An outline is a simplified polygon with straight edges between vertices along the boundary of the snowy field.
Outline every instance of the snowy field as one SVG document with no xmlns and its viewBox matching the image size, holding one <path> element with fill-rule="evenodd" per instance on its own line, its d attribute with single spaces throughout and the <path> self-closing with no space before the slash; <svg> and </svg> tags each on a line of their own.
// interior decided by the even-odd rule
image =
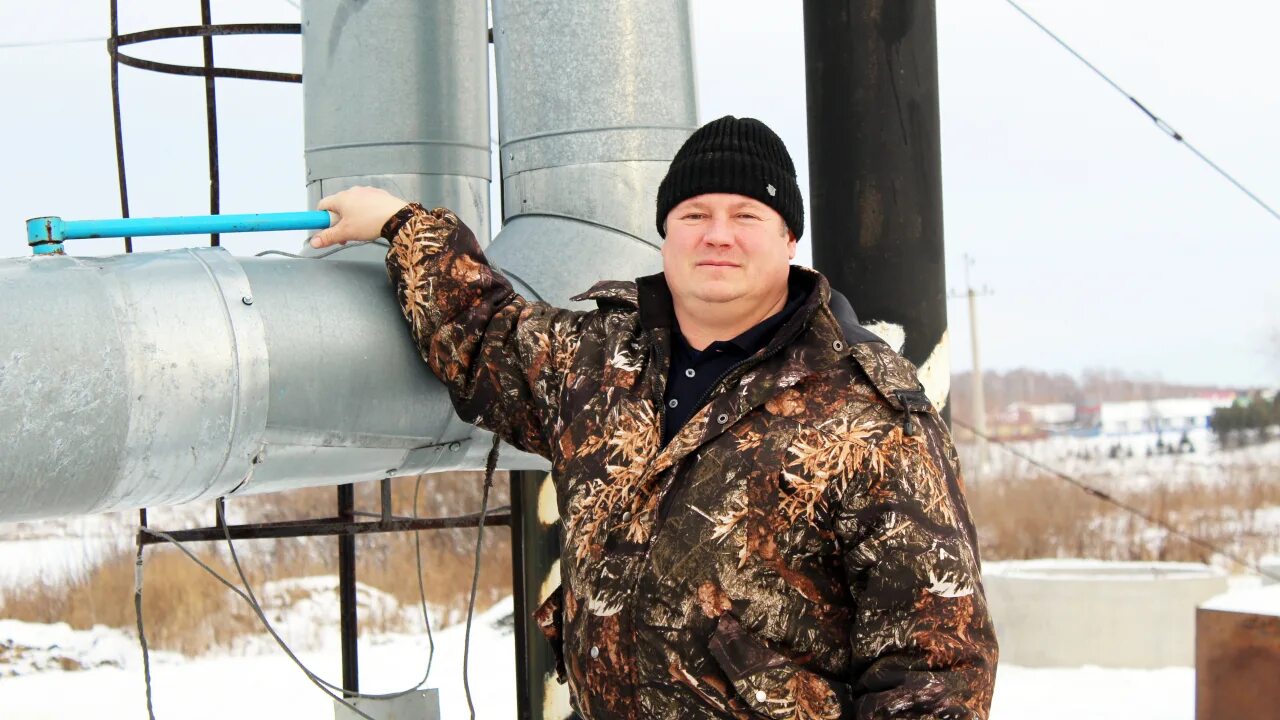
<svg viewBox="0 0 1280 720">
<path fill-rule="evenodd" d="M 91 717 L 106 720 L 146 717 L 141 654 L 133 633 L 103 627 L 77 632 L 64 625 L 40 625 L 0 619 L 0 720 Z M 206 719 L 333 718 L 333 705 L 264 634 L 236 642 L 234 648 L 191 658 L 172 653 L 151 653 L 156 718 Z M 991 720 L 1192 720 L 1194 716 L 1194 673 L 1191 667 L 1174 667 L 1152 670 L 1096 668 L 1029 668 L 1000 665 Z M 0 590 L 31 583 L 50 583 L 86 572 L 113 549 L 131 543 L 135 513 L 0 526 Z M 1208 438 L 1196 438 L 1198 453 L 1146 457 L 1142 445 L 1152 438 L 1133 438 L 1134 458 L 1108 459 L 1102 446 L 1081 454 L 1088 442 L 1062 439 L 1018 447 L 1057 468 L 1102 480 L 1107 487 L 1226 479 L 1232 467 L 1280 466 L 1280 443 L 1215 453 Z M 334 577 L 267 582 L 260 592 L 270 616 L 308 667 L 332 683 L 341 679 Z M 471 684 L 479 718 L 512 718 L 515 714 L 514 650 L 510 599 L 476 616 L 471 655 Z M 386 694 L 418 684 L 427 666 L 428 648 L 425 632 L 363 635 L 360 644 L 361 689 Z M 463 627 L 459 625 L 435 631 L 436 649 L 427 687 L 439 688 L 444 718 L 467 718 L 461 671 Z M 211 505 L 195 507 L 164 510 L 157 523 L 168 528 L 205 524 Z M 1026 472 L 1026 468 L 992 447 L 987 477 L 997 477 L 1000 471 Z M 384 593 L 361 587 L 362 614 L 394 602 Z M 1259 601 L 1280 615 L 1280 585 Z M 1259 584 L 1252 578 L 1232 586 L 1242 590 Z M 389 612 L 417 613 L 416 608 L 391 608 Z"/>
<path fill-rule="evenodd" d="M 9 644 L 48 649 L 34 655 L 71 657 L 90 669 L 72 671 L 23 667 L 20 675 L 6 677 L 5 667 L 0 664 L 0 706 L 4 719 L 15 720 L 91 717 L 101 720 L 146 718 L 140 651 L 131 636 L 103 628 L 79 633 L 55 626 L 0 621 L 0 660 Z M 156 717 L 195 720 L 306 718 L 333 718 L 332 701 L 315 688 L 281 652 L 262 646 L 262 653 L 239 656 L 218 655 L 189 659 L 167 653 L 153 654 L 152 672 Z M 999 669 L 991 720 L 1194 720 L 1194 674 L 1191 668 L 1178 667 L 1153 670 L 1077 669 L 1033 669 L 1002 665 Z M 473 633 L 471 683 L 479 719 L 515 717 L 513 639 L 509 625 L 511 605 L 508 599 L 478 617 Z M 361 689 L 367 692 L 391 692 L 415 685 L 425 668 L 427 651 L 424 634 L 379 636 L 363 640 L 360 649 Z M 437 646 L 429 686 L 440 688 L 443 718 L 468 718 L 461 680 L 462 625 L 435 632 Z M 323 649 L 300 653 L 301 660 L 331 683 L 340 679 L 340 656 L 335 642 Z M 324 631 L 336 639 L 336 631 L 331 626 Z"/>
<path fill-rule="evenodd" d="M 1236 448 L 1219 449 L 1211 430 L 1195 429 L 1187 433 L 1195 451 L 1178 454 L 1161 454 L 1156 450 L 1158 442 L 1177 444 L 1181 433 L 1144 433 L 1091 437 L 1056 436 L 1040 440 L 1003 443 L 1004 448 L 989 442 L 983 462 L 979 463 L 978 446 L 970 442 L 958 442 L 957 449 L 967 476 L 989 478 L 1038 476 L 1044 474 L 1005 449 L 1011 450 L 1068 475 L 1081 478 L 1107 480 L 1111 489 L 1140 489 L 1156 484 L 1192 482 L 1219 482 L 1260 466 L 1273 467 L 1280 466 L 1280 440 Z"/>
<path fill-rule="evenodd" d="M 13 720 L 89 717 L 105 720 L 146 717 L 141 655 L 132 635 L 101 627 L 88 631 L 72 631 L 64 625 L 43 625 L 0 620 L 0 717 Z M 156 717 L 192 720 L 307 718 L 333 718 L 333 704 L 264 636 L 238 647 L 238 653 L 187 658 L 171 653 L 152 653 L 152 678 Z M 1194 673 L 1191 667 L 1172 667 L 1150 670 L 1096 668 L 1028 668 L 1000 665 L 991 720 L 1194 720 Z M 478 718 L 511 718 L 516 714 L 511 600 L 507 599 L 477 615 L 473 630 L 470 679 Z M 312 671 L 333 683 L 340 679 L 340 654 L 337 644 L 335 578 L 310 578 L 300 584 L 322 590 L 327 601 L 298 603 L 280 628 Z M 361 690 L 372 693 L 396 692 L 416 685 L 426 668 L 428 650 L 425 632 L 366 636 L 359 645 Z M 463 625 L 457 625 L 435 632 L 436 649 L 427 686 L 439 688 L 443 718 L 468 718 L 462 682 Z M 1280 614 L 1280 585 L 1260 587 L 1256 578 L 1244 578 L 1232 592 L 1209 604 L 1219 609 Z M 379 593 L 362 588 L 361 598 Z"/>
</svg>

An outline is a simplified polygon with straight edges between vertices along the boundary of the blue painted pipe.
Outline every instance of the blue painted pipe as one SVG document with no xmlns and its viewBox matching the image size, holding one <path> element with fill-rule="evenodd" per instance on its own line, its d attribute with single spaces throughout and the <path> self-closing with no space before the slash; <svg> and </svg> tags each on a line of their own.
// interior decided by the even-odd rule
<svg viewBox="0 0 1280 720">
<path fill-rule="evenodd" d="M 27 221 L 28 243 L 36 254 L 62 253 L 62 241 L 71 239 L 142 236 L 323 229 L 331 226 L 330 212 L 325 211 L 300 212 L 132 218 L 74 221 L 65 221 L 56 216 L 32 218 Z"/>
</svg>

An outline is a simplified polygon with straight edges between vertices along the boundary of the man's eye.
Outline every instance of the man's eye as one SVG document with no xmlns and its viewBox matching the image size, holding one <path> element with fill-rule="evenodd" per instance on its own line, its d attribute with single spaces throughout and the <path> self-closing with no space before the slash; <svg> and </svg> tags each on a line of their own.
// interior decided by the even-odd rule
<svg viewBox="0 0 1280 720">
<path fill-rule="evenodd" d="M 739 213 L 738 216 L 741 219 L 759 220 L 760 218 L 756 215 L 749 213 Z"/>
<path fill-rule="evenodd" d="M 699 220 L 705 218 L 705 214 L 699 213 L 687 213 L 681 218 L 687 220 Z"/>
</svg>

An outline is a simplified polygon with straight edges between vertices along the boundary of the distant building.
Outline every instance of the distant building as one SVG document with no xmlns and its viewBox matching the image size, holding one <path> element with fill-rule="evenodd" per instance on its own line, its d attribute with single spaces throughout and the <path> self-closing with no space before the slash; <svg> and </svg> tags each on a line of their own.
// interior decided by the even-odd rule
<svg viewBox="0 0 1280 720">
<path fill-rule="evenodd" d="M 1232 391 L 1204 393 L 1194 397 L 1104 403 L 1089 405 L 1076 405 L 1069 403 L 1013 403 L 997 414 L 994 423 L 995 434 L 1006 439 L 1019 438 L 1027 439 L 1048 434 L 1087 436 L 1110 436 L 1153 433 L 1178 433 L 1207 428 L 1215 409 L 1231 405 L 1236 396 Z"/>
<path fill-rule="evenodd" d="M 1111 436 L 1146 433 L 1178 433 L 1207 428 L 1215 409 L 1230 406 L 1236 395 L 1230 392 L 1215 392 L 1192 398 L 1169 398 L 1145 401 L 1107 402 L 1078 408 L 1075 426 L 1082 434 Z"/>
</svg>

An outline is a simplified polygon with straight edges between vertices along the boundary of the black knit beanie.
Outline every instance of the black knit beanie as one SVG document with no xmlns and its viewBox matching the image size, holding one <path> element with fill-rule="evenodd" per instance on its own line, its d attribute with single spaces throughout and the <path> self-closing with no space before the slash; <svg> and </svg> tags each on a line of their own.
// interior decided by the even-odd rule
<svg viewBox="0 0 1280 720">
<path fill-rule="evenodd" d="M 657 199 L 657 226 L 659 234 L 665 238 L 665 220 L 671 209 L 688 198 L 707 193 L 726 193 L 744 195 L 764 203 L 779 213 L 792 233 L 799 239 L 804 229 L 804 209 L 793 162 L 783 142 L 768 126 L 756 119 L 726 116 L 709 123 L 695 131 L 678 151 L 659 189 Z"/>
</svg>

